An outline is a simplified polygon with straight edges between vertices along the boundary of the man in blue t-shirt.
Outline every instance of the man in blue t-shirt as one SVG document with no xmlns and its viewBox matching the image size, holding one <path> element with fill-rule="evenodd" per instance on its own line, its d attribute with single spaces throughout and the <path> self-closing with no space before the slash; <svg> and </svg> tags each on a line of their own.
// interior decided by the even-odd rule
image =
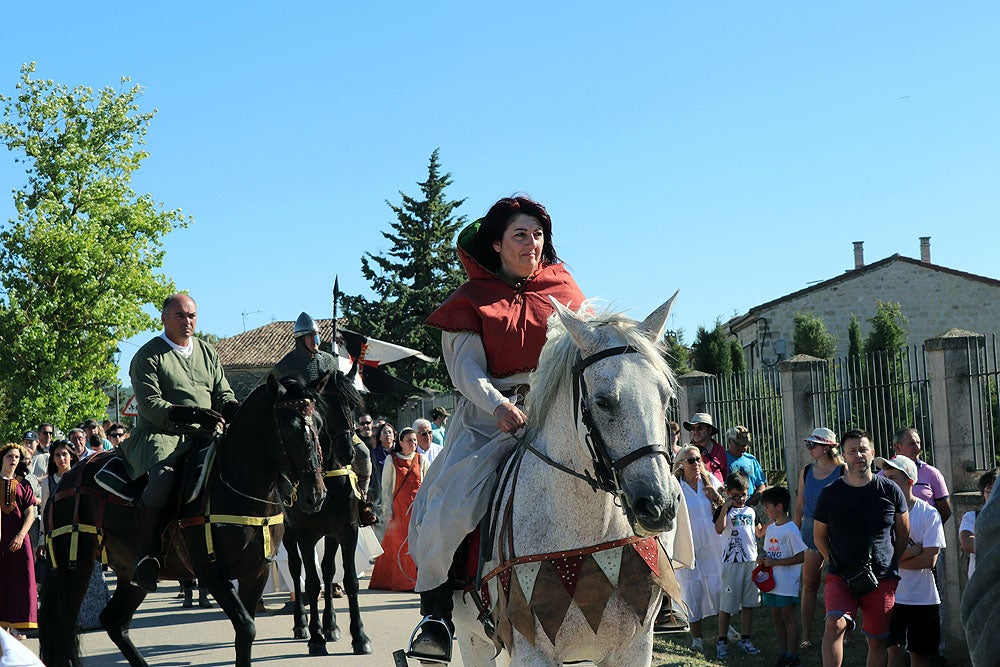
<svg viewBox="0 0 1000 667">
<path fill-rule="evenodd" d="M 754 505 L 759 501 L 760 495 L 767 483 L 766 477 L 758 461 L 753 455 L 748 453 L 750 438 L 748 430 L 745 426 L 740 425 L 729 430 L 726 435 L 727 441 L 727 453 L 728 469 L 730 473 L 738 471 L 742 472 L 746 475 L 749 482 L 750 496 L 747 501 L 747 505 Z"/>
<path fill-rule="evenodd" d="M 826 621 L 823 642 L 823 662 L 825 666 L 842 664 L 844 634 L 855 627 L 854 617 L 860 607 L 862 614 L 862 630 L 868 640 L 869 664 L 885 664 L 886 644 L 898 575 L 898 559 L 907 546 L 909 535 L 908 505 L 899 487 L 887 479 L 873 475 L 872 466 L 875 456 L 870 434 L 861 430 L 849 430 L 841 439 L 841 449 L 848 468 L 846 474 L 825 488 L 820 494 L 814 514 L 814 539 L 817 548 L 829 563 L 825 584 Z M 854 594 L 846 580 L 867 565 L 878 581 L 875 588 L 863 594 Z"/>
</svg>

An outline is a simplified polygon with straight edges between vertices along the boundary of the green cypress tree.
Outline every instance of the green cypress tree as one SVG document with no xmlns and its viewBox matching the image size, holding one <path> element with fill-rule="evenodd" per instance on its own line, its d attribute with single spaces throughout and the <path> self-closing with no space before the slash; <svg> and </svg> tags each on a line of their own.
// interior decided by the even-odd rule
<svg viewBox="0 0 1000 667">
<path fill-rule="evenodd" d="M 717 321 L 711 332 L 704 327 L 698 327 L 695 341 L 692 346 L 694 369 L 715 375 L 729 375 L 733 370 L 733 360 L 728 341 L 728 337 L 722 326 L 721 322 Z"/>
<path fill-rule="evenodd" d="M 828 359 L 833 357 L 836 350 L 836 339 L 826 328 L 822 318 L 805 313 L 797 313 L 794 318 L 794 328 L 793 339 L 794 353 L 810 355 L 822 359 Z"/>
<path fill-rule="evenodd" d="M 863 353 L 864 348 L 864 344 L 860 324 L 856 316 L 852 313 L 848 328 L 848 334 L 849 344 L 848 355 L 852 357 Z"/>
<path fill-rule="evenodd" d="M 864 344 L 865 353 L 878 351 L 893 352 L 907 343 L 907 328 L 909 321 L 903 313 L 900 304 L 896 302 L 885 302 L 877 301 L 877 314 L 868 320 L 872 328 Z"/>
<path fill-rule="evenodd" d="M 673 331 L 668 331 L 664 333 L 663 343 L 666 349 L 665 357 L 671 368 L 677 376 L 684 375 L 691 372 L 692 368 L 689 364 L 690 351 L 684 343 L 684 335 L 683 330 L 679 330 Z"/>
</svg>

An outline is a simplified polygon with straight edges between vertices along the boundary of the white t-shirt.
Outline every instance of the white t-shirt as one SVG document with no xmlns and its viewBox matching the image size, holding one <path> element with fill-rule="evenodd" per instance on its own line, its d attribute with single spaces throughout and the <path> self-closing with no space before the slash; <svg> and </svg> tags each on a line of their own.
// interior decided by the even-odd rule
<svg viewBox="0 0 1000 667">
<path fill-rule="evenodd" d="M 775 559 L 784 559 L 806 551 L 808 547 L 803 540 L 799 529 L 794 522 L 789 521 L 780 526 L 773 523 L 767 525 L 763 548 L 765 557 Z M 801 575 L 802 563 L 792 565 L 774 566 L 773 571 L 775 586 L 771 594 L 793 597 L 798 597 Z"/>
<path fill-rule="evenodd" d="M 978 511 L 968 511 L 963 516 L 960 526 L 960 533 L 963 531 L 967 531 L 975 535 L 975 523 Z M 971 578 L 975 570 L 976 564 L 976 554 L 974 553 L 969 554 L 968 577 Z"/>
<path fill-rule="evenodd" d="M 752 507 L 745 506 L 743 507 L 732 507 L 727 511 L 726 526 L 722 534 L 724 539 L 723 562 L 728 563 L 740 563 L 757 561 L 757 544 L 754 532 L 756 520 L 756 513 Z"/>
<path fill-rule="evenodd" d="M 931 605 L 940 604 L 940 597 L 935 584 L 933 570 L 929 568 L 915 570 L 899 567 L 900 580 L 895 593 L 896 603 L 910 605 Z M 940 515 L 935 508 L 922 500 L 917 499 L 910 511 L 910 530 L 909 545 L 920 544 L 925 548 L 932 547 L 945 548 L 945 539 Z"/>
</svg>

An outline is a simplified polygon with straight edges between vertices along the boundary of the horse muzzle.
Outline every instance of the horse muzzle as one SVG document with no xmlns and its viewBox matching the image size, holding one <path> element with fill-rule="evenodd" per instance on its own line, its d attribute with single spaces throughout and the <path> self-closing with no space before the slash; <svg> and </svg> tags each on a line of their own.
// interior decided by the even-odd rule
<svg viewBox="0 0 1000 667">
<path fill-rule="evenodd" d="M 677 511 L 676 503 L 671 502 L 669 495 L 661 490 L 649 487 L 635 494 L 628 494 L 626 491 L 624 500 L 628 508 L 629 519 L 633 529 L 636 534 L 644 537 L 670 531 L 674 528 Z"/>
</svg>

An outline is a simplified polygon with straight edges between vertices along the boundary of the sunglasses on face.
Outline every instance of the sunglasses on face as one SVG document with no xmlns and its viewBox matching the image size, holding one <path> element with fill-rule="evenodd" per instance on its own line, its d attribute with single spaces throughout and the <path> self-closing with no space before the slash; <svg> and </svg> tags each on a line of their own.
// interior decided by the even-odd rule
<svg viewBox="0 0 1000 667">
<path fill-rule="evenodd" d="M 426 436 L 430 437 L 432 434 L 432 432 L 430 431 L 424 431 L 422 432 L 418 432 L 418 435 L 421 436 Z"/>
<path fill-rule="evenodd" d="M 370 426 L 374 423 L 371 421 L 363 421 L 358 423 L 361 426 Z"/>
<path fill-rule="evenodd" d="M 40 431 L 39 434 L 42 435 L 48 435 L 50 436 L 54 434 L 54 432 L 52 431 Z"/>
<path fill-rule="evenodd" d="M 702 460 L 700 459 L 702 458 L 693 457 L 684 459 L 685 462 L 690 464 L 694 464 Z"/>
</svg>

